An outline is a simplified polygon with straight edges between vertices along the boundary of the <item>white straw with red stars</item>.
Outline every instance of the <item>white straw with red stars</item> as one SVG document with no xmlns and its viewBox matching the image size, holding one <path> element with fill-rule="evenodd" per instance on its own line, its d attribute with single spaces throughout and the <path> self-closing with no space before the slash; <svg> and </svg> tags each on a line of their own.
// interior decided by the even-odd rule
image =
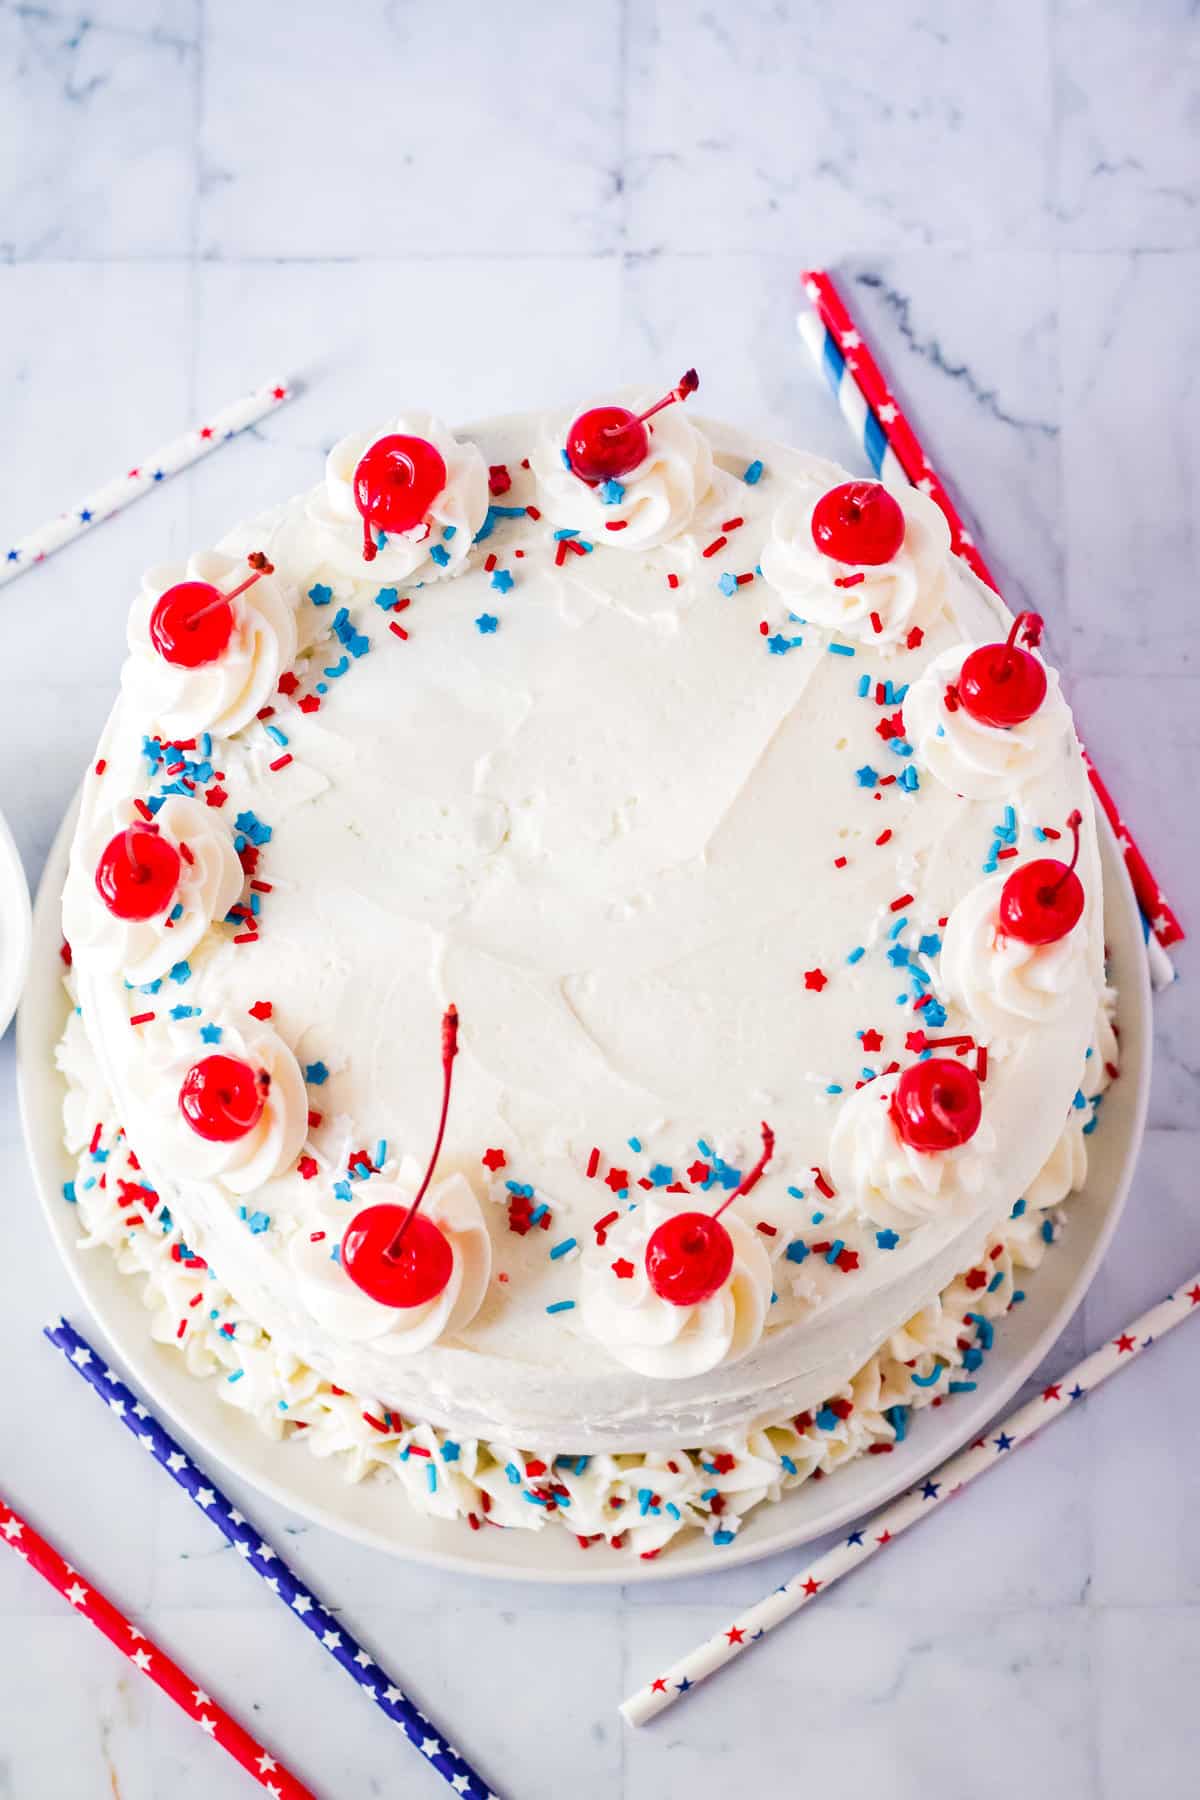
<svg viewBox="0 0 1200 1800">
<path fill-rule="evenodd" d="M 730 1625 L 656 1676 L 621 1705 L 622 1714 L 633 1726 L 646 1723 L 721 1667 L 760 1642 L 777 1625 L 831 1587 L 841 1576 L 859 1567 L 922 1518 L 928 1516 L 1052 1420 L 1061 1416 L 1114 1372 L 1132 1364 L 1150 1344 L 1200 1309 L 1200 1272 L 1162 1301 L 979 1439 L 938 1468 L 918 1486 L 901 1495 L 803 1571 L 738 1616 Z"/>
<path fill-rule="evenodd" d="M 111 1602 L 0 1496 L 0 1538 L 38 1573 L 81 1615 L 104 1634 L 141 1673 L 168 1695 L 197 1727 L 237 1761 L 276 1800 L 316 1800 L 311 1791 L 257 1741 L 153 1640 L 134 1625 Z"/>
<path fill-rule="evenodd" d="M 0 586 L 8 583 L 115 514 L 169 477 L 187 468 L 266 416 L 291 397 L 293 390 L 283 381 L 266 384 L 221 409 L 206 421 L 147 454 L 142 460 L 83 499 L 74 507 L 7 547 L 0 539 Z"/>
<path fill-rule="evenodd" d="M 995 579 L 909 421 L 886 382 L 873 355 L 828 273 L 820 268 L 803 271 L 804 291 L 817 316 L 802 311 L 797 321 L 800 334 L 835 391 L 840 406 L 880 479 L 893 489 L 902 477 L 930 495 L 941 508 L 950 526 L 953 548 L 983 582 L 999 593 Z M 1184 939 L 1183 929 L 1132 836 L 1103 780 L 1085 753 L 1085 759 L 1095 795 L 1116 834 L 1142 914 L 1156 943 L 1150 950 L 1151 971 L 1157 987 L 1168 985 L 1175 975 L 1168 958 L 1154 953 Z"/>
</svg>

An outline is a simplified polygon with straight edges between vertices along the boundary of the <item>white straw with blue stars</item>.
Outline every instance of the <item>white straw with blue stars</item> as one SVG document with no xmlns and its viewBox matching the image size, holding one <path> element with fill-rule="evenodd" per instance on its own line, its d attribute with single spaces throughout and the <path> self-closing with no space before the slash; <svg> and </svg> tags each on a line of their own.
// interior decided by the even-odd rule
<svg viewBox="0 0 1200 1800">
<path fill-rule="evenodd" d="M 129 504 L 256 423 L 290 398 L 294 390 L 283 381 L 271 382 L 221 409 L 204 423 L 150 452 L 145 458 L 86 497 L 74 507 L 9 545 L 0 537 L 0 587 L 44 561 L 50 555 L 124 509 Z"/>
<path fill-rule="evenodd" d="M 631 1725 L 645 1724 L 721 1667 L 762 1641 L 767 1633 L 932 1512 L 1050 1422 L 1084 1398 L 1110 1375 L 1133 1362 L 1152 1342 L 1200 1309 L 1200 1272 L 1074 1368 L 934 1472 L 919 1485 L 900 1496 L 803 1571 L 738 1616 L 730 1625 L 655 1677 L 622 1704 L 619 1710 Z"/>
<path fill-rule="evenodd" d="M 44 1328 L 47 1339 L 63 1352 L 70 1367 L 83 1378 L 277 1597 L 392 1722 L 400 1726 L 410 1743 L 454 1790 L 468 1800 L 500 1800 L 496 1793 L 350 1634 L 344 1623 L 335 1618 L 252 1524 L 238 1510 L 66 1318 L 54 1325 Z"/>
</svg>

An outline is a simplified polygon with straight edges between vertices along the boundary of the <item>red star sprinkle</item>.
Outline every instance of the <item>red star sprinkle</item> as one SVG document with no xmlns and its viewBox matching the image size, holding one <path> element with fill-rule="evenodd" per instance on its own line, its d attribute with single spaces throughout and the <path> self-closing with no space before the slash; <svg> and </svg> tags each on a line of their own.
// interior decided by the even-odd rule
<svg viewBox="0 0 1200 1800">
<path fill-rule="evenodd" d="M 697 1161 L 688 1167 L 687 1174 L 689 1181 L 699 1184 L 708 1179 L 711 1173 L 710 1165 L 704 1162 Z"/>
<path fill-rule="evenodd" d="M 610 1266 L 619 1280 L 631 1279 L 635 1272 L 635 1265 L 626 1258 L 619 1258 Z"/>
<path fill-rule="evenodd" d="M 272 1015 L 272 1003 L 268 1001 L 258 1001 L 248 1008 L 249 1015 L 259 1020 L 269 1019 Z"/>
<path fill-rule="evenodd" d="M 1136 1342 L 1134 1336 L 1124 1332 L 1113 1342 L 1119 1353 L 1133 1352 Z"/>
<path fill-rule="evenodd" d="M 619 1191 L 629 1186 L 629 1176 L 626 1170 L 611 1167 L 605 1179 L 607 1185 L 615 1192 Z"/>
<path fill-rule="evenodd" d="M 890 1541 L 892 1534 L 886 1529 L 876 1536 L 876 1542 L 882 1545 Z"/>
<path fill-rule="evenodd" d="M 876 1030 L 870 1029 L 863 1032 L 860 1040 L 864 1051 L 877 1052 L 883 1047 L 883 1036 Z"/>
<path fill-rule="evenodd" d="M 745 1633 L 743 1629 L 735 1626 L 727 1629 L 725 1634 L 730 1644 L 740 1644 L 744 1642 Z"/>
<path fill-rule="evenodd" d="M 819 992 L 827 985 L 827 978 L 820 968 L 815 968 L 804 972 L 804 980 L 806 989 Z"/>
<path fill-rule="evenodd" d="M 667 1688 L 667 1684 L 665 1678 L 656 1678 L 651 1685 L 651 1692 L 665 1692 Z"/>
<path fill-rule="evenodd" d="M 924 633 L 920 627 L 913 627 L 909 632 L 906 639 L 906 646 L 910 649 L 914 649 L 920 646 L 923 641 Z"/>
<path fill-rule="evenodd" d="M 880 720 L 876 727 L 877 733 L 885 742 L 894 739 L 902 738 L 905 731 L 902 713 L 898 711 L 891 716 Z"/>
<path fill-rule="evenodd" d="M 1200 1305 L 1200 1284 L 1198 1284 L 1187 1292 L 1186 1296 L 1193 1305 Z"/>
<path fill-rule="evenodd" d="M 810 1575 L 802 1585 L 802 1590 L 807 1596 L 815 1595 L 824 1583 L 815 1579 Z"/>
<path fill-rule="evenodd" d="M 859 1257 L 857 1252 L 849 1249 L 842 1249 L 837 1259 L 837 1266 L 844 1272 L 851 1272 L 859 1267 Z"/>
<path fill-rule="evenodd" d="M 712 1457 L 713 1466 L 717 1472 L 723 1474 L 731 1471 L 736 1465 L 736 1458 L 730 1453 L 719 1453 Z"/>
<path fill-rule="evenodd" d="M 292 695 L 300 684 L 296 675 L 290 672 L 286 672 L 280 676 L 277 685 L 277 690 L 286 695 Z"/>
<path fill-rule="evenodd" d="M 302 697 L 298 703 L 300 710 L 306 713 L 313 713 L 320 709 L 321 701 L 319 695 L 311 694 Z"/>
<path fill-rule="evenodd" d="M 201 439 L 207 441 L 213 437 L 213 430 L 209 427 L 205 427 L 200 429 L 198 434 Z"/>
<path fill-rule="evenodd" d="M 488 484 L 490 493 L 494 496 L 500 496 L 511 488 L 511 478 L 506 466 L 502 464 L 489 466 L 489 479 Z"/>
<path fill-rule="evenodd" d="M 490 1170 L 494 1172 L 506 1166 L 506 1157 L 503 1149 L 489 1148 L 482 1154 L 481 1163 Z"/>
<path fill-rule="evenodd" d="M 213 786 L 208 788 L 205 794 L 206 803 L 209 807 L 218 808 L 224 805 L 228 797 L 226 792 L 218 786 Z"/>
<path fill-rule="evenodd" d="M 271 390 L 271 397 L 277 401 L 281 401 L 287 397 L 287 389 L 281 386 L 277 386 Z"/>
<path fill-rule="evenodd" d="M 1055 1383 L 1049 1385 L 1042 1393 L 1042 1398 L 1044 1402 L 1058 1401 L 1061 1397 L 1061 1384 Z"/>
<path fill-rule="evenodd" d="M 297 1166 L 303 1179 L 310 1180 L 314 1178 L 318 1172 L 318 1166 L 314 1158 L 310 1156 L 303 1156 Z"/>
<path fill-rule="evenodd" d="M 986 1285 L 988 1277 L 985 1271 L 973 1268 L 964 1278 L 969 1289 L 978 1290 Z"/>
</svg>

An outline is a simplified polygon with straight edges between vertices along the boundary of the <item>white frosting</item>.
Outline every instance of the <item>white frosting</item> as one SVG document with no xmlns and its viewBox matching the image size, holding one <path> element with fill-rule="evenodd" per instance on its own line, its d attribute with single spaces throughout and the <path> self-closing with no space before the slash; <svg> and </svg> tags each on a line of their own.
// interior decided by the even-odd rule
<svg viewBox="0 0 1200 1800">
<path fill-rule="evenodd" d="M 166 800 L 153 819 L 163 839 L 177 849 L 185 846 L 191 860 L 181 852 L 179 884 L 161 913 L 145 920 L 119 918 L 108 909 L 94 879 L 102 853 L 114 835 L 143 820 L 130 801 L 120 801 L 109 811 L 102 810 L 73 847 L 71 867 L 64 895 L 64 932 L 71 946 L 92 954 L 98 965 L 118 973 L 134 987 L 153 982 L 190 956 L 215 922 L 223 919 L 242 893 L 244 877 L 230 834 L 219 813 L 198 800 L 174 795 Z"/>
<path fill-rule="evenodd" d="M 819 551 L 812 534 L 812 513 L 823 494 L 851 477 L 830 466 L 793 483 L 775 510 L 761 557 L 762 575 L 804 621 L 885 647 L 902 643 L 914 627 L 924 628 L 944 604 L 951 561 L 949 530 L 943 513 L 934 501 L 914 487 L 894 496 L 905 515 L 904 539 L 894 558 L 885 564 L 860 567 L 842 563 Z M 870 615 L 875 614 L 882 629 L 876 631 Z"/>
<path fill-rule="evenodd" d="M 891 1102 L 900 1075 L 895 1074 L 870 1081 L 842 1103 L 833 1131 L 830 1154 L 832 1177 L 841 1205 L 883 1227 L 905 1229 L 949 1214 L 979 1194 L 988 1178 L 988 1159 L 997 1146 L 986 1116 L 969 1142 L 946 1151 L 921 1152 L 901 1138 L 892 1116 Z"/>
<path fill-rule="evenodd" d="M 965 645 L 945 651 L 931 663 L 912 686 L 903 704 L 904 729 L 922 765 L 952 792 L 976 799 L 1010 800 L 1025 782 L 1045 769 L 1059 752 L 1071 731 L 1071 721 L 1055 669 L 1047 668 L 1047 691 L 1041 707 L 1023 724 L 1003 729 L 974 719 L 960 703 L 952 711 L 946 704 L 946 687 L 958 681 L 964 661 L 975 646 Z"/>
<path fill-rule="evenodd" d="M 452 1250 L 452 1271 L 446 1287 L 432 1301 L 400 1310 L 376 1302 L 355 1285 L 333 1254 L 351 1221 L 365 1208 L 383 1204 L 409 1206 L 414 1190 L 390 1182 L 373 1184 L 363 1195 L 362 1205 L 328 1212 L 315 1229 L 326 1234 L 314 1243 L 314 1230 L 301 1225 L 292 1236 L 288 1252 L 301 1300 L 323 1328 L 350 1342 L 371 1342 L 386 1353 L 406 1357 L 460 1331 L 476 1316 L 491 1274 L 491 1244 L 477 1197 L 462 1174 L 431 1186 L 422 1206 L 423 1215 L 441 1228 Z"/>
<path fill-rule="evenodd" d="M 218 1045 L 198 1045 L 194 1052 L 175 1054 L 159 1067 L 139 1067 L 134 1079 L 143 1099 L 138 1111 L 139 1141 L 145 1145 L 147 1165 L 169 1169 L 178 1183 L 217 1182 L 234 1195 L 251 1195 L 296 1161 L 306 1137 L 308 1104 L 304 1083 L 295 1056 L 270 1026 L 252 1021 L 244 1032 L 226 1022 Z M 205 1139 L 186 1122 L 178 1103 L 179 1089 L 189 1068 L 208 1054 L 239 1058 L 270 1078 L 262 1113 L 251 1131 L 228 1142 Z"/>
<path fill-rule="evenodd" d="M 371 433 L 352 433 L 341 439 L 327 457 L 324 484 L 308 497 L 306 512 L 313 529 L 313 561 L 338 575 L 376 584 L 407 583 L 418 577 L 427 582 L 460 570 L 470 552 L 473 540 L 485 521 L 488 505 L 488 469 L 476 443 L 460 441 L 431 413 L 412 411 Z M 389 534 L 371 562 L 364 560 L 363 519 L 355 501 L 354 474 L 364 454 L 379 439 L 392 434 L 421 437 L 435 446 L 446 468 L 446 484 L 429 509 L 425 522 L 403 533 Z M 447 558 L 440 564 L 430 553 L 439 545 Z"/>
<path fill-rule="evenodd" d="M 645 1266 L 646 1246 L 656 1226 L 682 1208 L 652 1195 L 609 1232 L 604 1247 L 590 1247 L 583 1257 L 580 1294 L 581 1318 L 585 1330 L 622 1364 L 654 1379 L 676 1379 L 700 1374 L 745 1355 L 760 1339 L 772 1293 L 771 1262 L 756 1233 L 730 1211 L 722 1218 L 732 1238 L 734 1255 L 730 1276 L 710 1298 L 691 1306 L 678 1306 L 660 1297 L 651 1286 Z M 633 1263 L 633 1276 L 621 1278 L 612 1267 L 618 1261 Z"/>
<path fill-rule="evenodd" d="M 122 674 L 123 684 L 147 730 L 171 739 L 188 738 L 207 732 L 228 736 L 244 728 L 274 697 L 278 677 L 294 662 L 297 646 L 294 592 L 288 593 L 276 576 L 263 574 L 231 602 L 234 619 L 232 635 L 217 659 L 192 669 L 171 664 L 158 654 L 150 635 L 150 619 L 157 602 L 166 589 L 186 580 L 206 582 L 229 594 L 251 573 L 245 562 L 211 551 L 194 554 L 185 566 L 158 567 L 147 572 L 127 623 L 130 655 Z"/>
<path fill-rule="evenodd" d="M 716 522 L 743 517 L 720 556 L 701 558 L 714 526 L 695 515 L 681 536 L 631 555 L 596 530 L 593 551 L 557 559 L 551 519 L 507 518 L 437 587 L 411 586 L 408 642 L 397 643 L 373 603 L 382 570 L 335 594 L 372 653 L 344 659 L 327 639 L 336 609 L 304 608 L 316 641 L 275 710 L 294 761 L 276 773 L 250 743 L 222 746 L 229 818 L 250 810 L 271 829 L 257 872 L 268 888 L 254 933 L 209 932 L 180 995 L 190 1016 L 129 1027 L 133 996 L 86 943 L 75 957 L 82 1016 L 133 1142 L 189 1241 L 218 1270 L 248 1325 L 323 1381 L 486 1445 L 543 1444 L 619 1458 L 719 1441 L 837 1394 L 879 1345 L 968 1265 L 1048 1159 L 1062 1131 L 1102 980 L 1099 914 L 1087 921 L 1084 957 L 1061 1015 L 1022 1028 L 1020 1055 L 992 1057 L 985 1108 L 1003 1155 L 985 1154 L 978 1188 L 955 1176 L 890 1253 L 854 1212 L 836 1227 L 848 1255 L 784 1253 L 823 1240 L 812 1167 L 828 1170 L 840 1090 L 902 1054 L 921 980 L 938 982 L 934 953 L 917 946 L 975 885 L 997 807 L 954 796 L 935 781 L 862 786 L 862 766 L 906 774 L 875 732 L 884 711 L 858 693 L 863 662 L 827 655 L 816 633 L 781 656 L 760 635 L 761 602 L 718 592 L 718 573 L 754 569 L 779 495 L 814 478 L 812 459 L 691 418 L 722 471 L 764 461 L 765 477 L 716 507 Z M 715 1208 L 726 1177 L 689 1172 L 715 1155 L 746 1169 L 761 1118 L 776 1129 L 777 1158 L 739 1214 L 775 1266 L 775 1293 L 753 1345 L 696 1373 L 651 1381 L 582 1322 L 584 1269 L 623 1166 L 635 1201 L 669 1168 L 672 1205 Z M 408 1156 L 426 1153 L 440 1095 L 436 1034 L 450 999 L 463 1020 L 443 1166 L 479 1181 L 495 1271 L 474 1317 L 422 1349 L 402 1354 L 322 1322 L 300 1291 L 289 1244 L 375 1198 Z M 198 1138 L 177 1158 L 177 1086 L 211 1022 L 230 1029 L 263 999 L 301 1067 L 325 1066 L 296 1097 L 289 1152 L 224 1182 Z M 939 596 L 919 648 L 898 642 L 888 670 L 902 684 L 951 647 L 1005 635 L 1003 607 L 950 557 L 931 574 Z M 236 548 L 265 547 L 285 585 L 307 594 L 325 569 L 324 488 L 240 529 Z M 106 770 L 86 782 L 79 844 L 120 799 L 147 791 L 142 718 L 125 692 L 102 741 Z M 563 428 L 563 414 L 497 421 L 475 431 L 485 462 L 507 464 L 513 508 L 542 501 L 524 457 Z M 1060 819 L 1088 802 L 1087 775 L 1072 740 L 1021 792 L 1022 854 L 1030 819 Z M 362 1145 L 384 1168 L 347 1184 L 348 1156 Z M 499 604 L 485 561 L 493 551 L 516 584 Z M 313 713 L 299 710 L 323 670 L 345 662 Z M 857 1439 L 847 1427 L 822 1455 L 848 1455 Z M 360 555 L 357 521 L 341 520 L 341 542 Z M 884 1034 L 878 1052 L 858 1042 L 867 1026 Z M 914 961 L 895 967 L 895 927 Z M 1089 815 L 1083 855 L 1096 857 Z"/>
<path fill-rule="evenodd" d="M 940 977 L 945 996 L 962 1008 L 979 1040 L 1005 1039 L 1059 1017 L 1071 1003 L 1085 977 L 1090 945 L 1085 917 L 1066 937 L 1045 946 L 1030 945 L 999 930 L 999 904 L 1005 882 L 1018 865 L 1014 860 L 1005 870 L 977 884 L 955 907 L 947 921 L 940 961 Z"/>
<path fill-rule="evenodd" d="M 615 505 L 605 501 L 600 490 L 577 477 L 564 463 L 563 453 L 568 426 L 586 407 L 544 421 L 530 458 L 537 485 L 537 505 L 559 527 L 574 527 L 586 537 L 621 551 L 643 550 L 685 535 L 703 518 L 715 520 L 722 499 L 732 501 L 735 488 L 715 465 L 710 441 L 689 419 L 685 404 L 677 402 L 648 421 L 649 447 L 645 459 L 618 480 L 624 494 Z M 624 400 L 635 414 L 653 403 L 656 395 L 639 393 Z"/>
</svg>

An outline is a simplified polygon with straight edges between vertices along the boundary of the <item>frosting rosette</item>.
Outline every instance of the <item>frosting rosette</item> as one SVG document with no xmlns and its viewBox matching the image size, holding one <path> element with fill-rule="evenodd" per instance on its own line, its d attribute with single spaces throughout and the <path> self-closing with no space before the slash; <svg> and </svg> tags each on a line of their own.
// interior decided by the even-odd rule
<svg viewBox="0 0 1200 1800">
<path fill-rule="evenodd" d="M 1088 938 L 1082 922 L 1057 942 L 1033 946 L 1003 932 L 998 913 L 1005 881 L 1012 872 L 1012 864 L 1006 872 L 989 877 L 969 891 L 951 912 L 944 934 L 940 962 L 940 986 L 945 998 L 959 1006 L 969 1017 L 976 1036 L 985 1041 L 1007 1037 L 1060 1016 L 1081 981 L 1088 979 Z"/>
<path fill-rule="evenodd" d="M 840 562 L 819 549 L 813 535 L 813 514 L 819 500 L 832 488 L 853 478 L 830 465 L 829 470 L 794 482 L 775 510 L 760 560 L 762 575 L 798 616 L 809 623 L 882 645 L 901 644 L 913 627 L 923 627 L 944 605 L 950 559 L 950 532 L 944 516 L 935 502 L 915 487 L 893 496 L 904 514 L 904 535 L 897 553 L 887 563 L 860 566 Z"/>
<path fill-rule="evenodd" d="M 288 1256 L 300 1297 L 310 1314 L 324 1329 L 354 1343 L 371 1343 L 375 1349 L 396 1356 L 410 1356 L 463 1329 L 474 1317 L 484 1299 L 491 1273 L 491 1242 L 477 1196 L 465 1177 L 458 1173 L 430 1188 L 421 1213 L 439 1227 L 450 1245 L 453 1266 L 446 1287 L 431 1300 L 412 1307 L 394 1308 L 375 1301 L 354 1284 L 336 1256 L 346 1228 L 361 1211 L 388 1203 L 407 1208 L 415 1190 L 393 1182 L 372 1181 L 370 1194 L 349 1218 L 343 1205 L 335 1213 L 327 1210 L 316 1223 L 302 1222 L 289 1243 Z"/>
<path fill-rule="evenodd" d="M 459 572 L 488 511 L 488 469 L 480 450 L 473 442 L 461 442 L 431 413 L 413 411 L 373 433 L 353 433 L 339 440 L 327 457 L 324 483 L 306 501 L 308 522 L 315 530 L 314 550 L 323 567 L 352 579 L 389 584 L 408 582 L 418 576 L 423 582 Z M 446 469 L 445 484 L 432 501 L 422 522 L 399 533 L 373 533 L 378 553 L 369 563 L 364 557 L 364 524 L 355 496 L 355 473 L 370 446 L 391 435 L 422 438 L 436 449 Z"/>
<path fill-rule="evenodd" d="M 648 426 L 649 449 L 643 460 L 617 480 L 593 486 L 576 475 L 566 463 L 564 446 L 570 419 L 559 419 L 544 426 L 531 456 L 540 510 L 559 527 L 572 527 L 609 548 L 644 551 L 684 534 L 723 495 L 732 492 L 731 480 L 716 467 L 709 440 L 678 405 L 659 413 Z M 631 411 L 638 412 L 655 398 L 638 393 L 627 400 Z"/>
<path fill-rule="evenodd" d="M 964 662 L 976 645 L 955 646 L 936 657 L 913 684 L 903 703 L 904 728 L 918 758 L 943 786 L 970 799 L 1008 799 L 1025 782 L 1044 771 L 1070 731 L 1070 717 L 1055 670 L 1044 664 L 1048 687 L 1043 702 L 1027 721 L 1010 727 L 995 726 L 974 718 L 961 703 L 947 704 L 947 690 L 958 682 Z"/>
<path fill-rule="evenodd" d="M 244 1032 L 225 1022 L 219 1042 L 220 1056 L 245 1062 L 259 1079 L 263 1096 L 262 1110 L 249 1129 L 227 1140 L 204 1137 L 187 1122 L 179 1102 L 180 1091 L 189 1070 L 204 1060 L 204 1046 L 193 1043 L 190 1050 L 177 1049 L 156 1068 L 152 1077 L 134 1076 L 135 1086 L 147 1088 L 138 1124 L 138 1138 L 153 1166 L 169 1169 L 175 1182 L 215 1182 L 234 1194 L 251 1194 L 295 1163 L 308 1131 L 308 1097 L 296 1056 L 273 1029 L 262 1023 Z"/>
<path fill-rule="evenodd" d="M 833 1181 L 843 1205 L 876 1225 L 904 1230 L 947 1215 L 961 1198 L 978 1194 L 987 1177 L 988 1158 L 994 1147 L 994 1136 L 985 1119 L 968 1142 L 948 1150 L 929 1152 L 917 1151 L 900 1136 L 892 1117 L 891 1102 L 899 1077 L 897 1073 L 872 1080 L 843 1101 L 832 1132 L 830 1162 Z"/>
<path fill-rule="evenodd" d="M 223 919 L 242 892 L 244 875 L 229 832 L 213 809 L 190 797 L 170 796 L 153 817 L 154 834 L 178 853 L 178 880 L 158 912 L 147 918 L 120 918 L 106 903 L 97 885 L 97 871 L 107 846 L 123 832 L 146 833 L 150 828 L 129 800 L 101 816 L 74 850 L 63 901 L 64 932 L 72 946 L 91 950 L 103 966 L 118 971 L 135 988 L 163 977 L 194 950 L 215 920 Z"/>
<path fill-rule="evenodd" d="M 684 1307 L 663 1299 L 651 1286 L 646 1270 L 646 1248 L 653 1231 L 676 1210 L 652 1196 L 608 1231 L 606 1245 L 589 1247 L 582 1259 L 580 1293 L 581 1320 L 586 1331 L 620 1363 L 654 1379 L 674 1380 L 698 1375 L 741 1357 L 760 1340 L 771 1299 L 772 1277 L 769 1257 L 756 1233 L 730 1212 L 722 1218 L 733 1244 L 733 1264 L 725 1283 L 707 1299 Z"/>
<path fill-rule="evenodd" d="M 167 590 L 183 582 L 202 582 L 228 595 L 247 578 L 247 564 L 214 550 L 192 555 L 185 566 L 159 566 L 147 571 L 130 614 L 127 631 L 130 654 L 122 673 L 123 688 L 148 727 L 169 738 L 187 738 L 206 732 L 229 736 L 246 726 L 273 697 L 279 677 L 294 662 L 297 649 L 295 600 L 274 573 L 262 573 L 228 602 L 232 613 L 232 631 L 222 650 L 212 660 L 189 667 L 167 661 L 155 648 L 150 623 L 156 606 Z"/>
</svg>

